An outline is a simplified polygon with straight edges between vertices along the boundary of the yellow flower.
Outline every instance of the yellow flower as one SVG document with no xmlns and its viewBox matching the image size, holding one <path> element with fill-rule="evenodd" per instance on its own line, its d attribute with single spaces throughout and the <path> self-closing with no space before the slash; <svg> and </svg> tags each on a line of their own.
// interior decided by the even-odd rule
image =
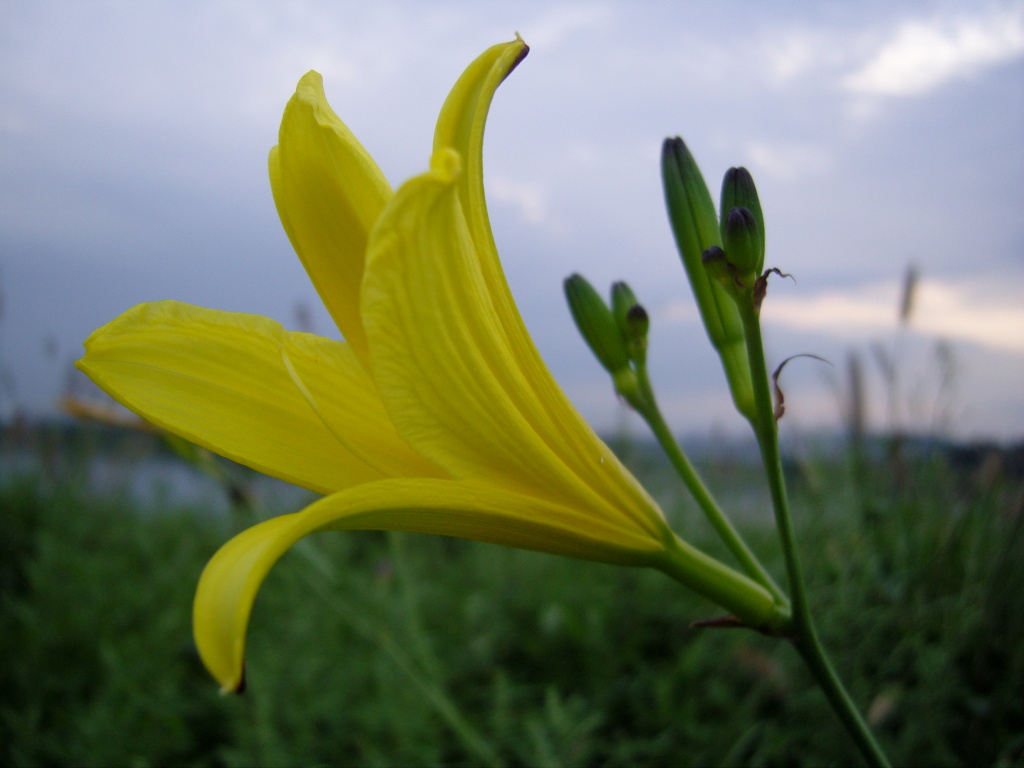
<svg viewBox="0 0 1024 768">
<path fill-rule="evenodd" d="M 113 397 L 154 424 L 255 469 L 326 495 L 301 512 L 271 518 L 234 537 L 217 552 L 202 574 L 194 603 L 194 630 L 200 656 L 225 691 L 242 684 L 245 634 L 253 600 L 269 568 L 297 539 L 311 532 L 332 529 L 387 529 L 441 534 L 610 563 L 659 568 L 755 624 L 778 624 L 781 615 L 765 589 L 679 540 L 668 527 L 659 508 L 571 406 L 538 355 L 510 295 L 492 238 L 483 196 L 482 139 L 487 110 L 497 87 L 529 49 L 520 39 L 490 48 L 472 63 L 455 85 L 439 114 L 430 169 L 392 193 L 379 168 L 325 101 L 319 74 L 308 72 L 284 111 L 278 144 L 269 155 L 271 184 L 283 227 L 346 341 L 284 330 L 277 322 L 258 316 L 220 312 L 168 301 L 137 306 L 91 335 L 78 366 Z"/>
</svg>

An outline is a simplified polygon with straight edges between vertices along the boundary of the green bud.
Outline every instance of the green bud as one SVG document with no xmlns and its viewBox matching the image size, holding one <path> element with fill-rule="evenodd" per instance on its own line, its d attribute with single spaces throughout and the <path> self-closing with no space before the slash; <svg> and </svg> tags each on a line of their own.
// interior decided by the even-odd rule
<svg viewBox="0 0 1024 768">
<path fill-rule="evenodd" d="M 758 259 L 754 270 L 759 276 L 762 272 L 765 254 L 765 232 L 763 215 L 757 191 L 751 174 L 744 167 L 733 167 L 726 172 L 722 185 L 720 210 L 722 215 L 721 227 L 723 242 L 725 238 L 725 227 L 727 214 L 734 208 L 745 208 L 749 210 L 757 224 L 760 239 L 758 245 Z"/>
<path fill-rule="evenodd" d="M 649 327 L 649 318 L 646 311 L 638 302 L 631 288 L 624 282 L 613 283 L 612 290 L 612 312 L 620 332 L 626 343 L 627 353 L 632 361 L 641 364 L 646 360 L 647 338 Z"/>
<path fill-rule="evenodd" d="M 623 281 L 618 281 L 612 284 L 611 292 L 612 302 L 612 311 L 620 325 L 622 320 L 628 312 L 630 308 L 639 304 L 634 293 L 628 284 Z"/>
<path fill-rule="evenodd" d="M 702 262 L 702 254 L 708 249 L 722 244 L 719 223 L 711 196 L 695 161 L 682 139 L 670 138 L 663 143 L 662 168 L 664 188 L 669 217 L 677 245 L 707 333 L 721 360 L 736 409 L 749 420 L 755 419 L 752 382 L 743 328 L 738 308 L 719 283 L 712 280 Z"/>
<path fill-rule="evenodd" d="M 745 287 L 752 287 L 759 274 L 758 265 L 760 258 L 760 238 L 755 217 L 748 208 L 732 208 L 723 218 L 723 242 L 728 260 L 737 270 L 737 278 Z"/>
<path fill-rule="evenodd" d="M 582 336 L 603 367 L 614 376 L 618 372 L 629 367 L 629 359 L 626 342 L 612 312 L 594 288 L 580 274 L 574 274 L 564 281 L 565 294 L 574 320 Z"/>
<path fill-rule="evenodd" d="M 650 325 L 649 315 L 643 306 L 637 304 L 630 308 L 626 316 L 626 321 L 631 329 L 633 336 L 638 340 L 642 341 L 646 349 L 646 340 Z"/>
<path fill-rule="evenodd" d="M 664 141 L 662 157 L 662 169 L 667 207 L 672 227 L 688 276 L 693 280 L 693 272 L 702 273 L 690 267 L 699 266 L 700 256 L 707 247 L 721 244 L 717 217 L 710 193 L 694 158 L 681 138 L 669 138 Z M 698 288 L 695 284 L 695 294 Z"/>
</svg>

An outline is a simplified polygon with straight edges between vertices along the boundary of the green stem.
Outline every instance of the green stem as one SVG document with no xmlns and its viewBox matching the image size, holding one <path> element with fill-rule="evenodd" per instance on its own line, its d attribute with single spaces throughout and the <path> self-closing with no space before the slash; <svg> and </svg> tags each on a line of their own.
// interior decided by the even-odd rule
<svg viewBox="0 0 1024 768">
<path fill-rule="evenodd" d="M 666 549 L 662 556 L 650 564 L 686 587 L 729 611 L 734 617 L 744 624 L 775 635 L 790 636 L 793 629 L 789 601 L 781 604 L 761 585 L 730 567 L 709 556 L 677 537 L 665 541 Z"/>
<path fill-rule="evenodd" d="M 779 605 L 788 605 L 788 599 L 753 553 L 716 502 L 676 440 L 661 414 L 656 402 L 645 363 L 637 363 L 636 371 L 640 397 L 633 404 L 650 427 L 689 491 L 729 550 L 749 576 L 768 590 Z"/>
<path fill-rule="evenodd" d="M 784 477 L 776 420 L 769 385 L 758 311 L 751 302 L 738 301 L 746 338 L 753 386 L 756 415 L 755 431 L 768 481 L 793 602 L 793 623 L 796 634 L 794 641 L 795 646 L 869 765 L 883 767 L 888 766 L 889 762 L 833 668 L 819 639 L 810 611 L 800 560 L 796 546 Z"/>
<path fill-rule="evenodd" d="M 804 629 L 805 634 L 793 643 L 828 699 L 833 709 L 860 750 L 865 760 L 869 765 L 881 768 L 887 768 L 890 764 L 886 755 L 876 740 L 831 664 L 813 626 Z"/>
</svg>

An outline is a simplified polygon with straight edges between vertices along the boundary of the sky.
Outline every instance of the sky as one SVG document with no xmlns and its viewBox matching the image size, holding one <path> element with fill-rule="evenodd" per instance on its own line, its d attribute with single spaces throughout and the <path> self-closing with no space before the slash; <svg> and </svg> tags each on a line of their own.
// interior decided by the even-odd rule
<svg viewBox="0 0 1024 768">
<path fill-rule="evenodd" d="M 652 318 L 649 357 L 654 384 L 667 417 L 679 432 L 697 435 L 741 435 L 746 425 L 731 409 L 721 369 L 705 337 L 667 225 L 658 161 L 664 137 L 680 135 L 692 150 L 716 199 L 721 177 L 729 166 L 747 166 L 758 185 L 766 222 L 767 263 L 795 276 L 771 282 L 762 313 L 770 361 L 812 353 L 789 363 L 780 379 L 788 405 L 782 431 L 798 435 L 841 426 L 850 359 L 858 360 L 865 376 L 870 427 L 938 433 L 951 439 L 1008 441 L 1024 437 L 1024 2 L 1018 2 L 574 2 L 64 2 L 4 0 L 0 10 L 0 418 L 51 413 L 67 386 L 83 397 L 97 394 L 69 373 L 87 334 L 137 303 L 170 298 L 225 310 L 265 314 L 293 327 L 337 336 L 277 220 L 265 167 L 284 107 L 302 73 L 321 71 L 328 99 L 395 185 L 427 168 L 436 111 L 463 68 L 486 47 L 521 34 L 532 51 L 496 94 L 485 139 L 485 182 L 493 229 L 514 295 L 541 352 L 577 407 L 598 429 L 641 431 L 576 333 L 562 295 L 562 279 L 579 271 L 604 292 L 613 280 L 627 279 Z M 898 322 L 901 286 L 911 264 L 919 276 L 909 323 Z M 897 376 L 888 382 L 883 371 L 895 359 Z"/>
</svg>

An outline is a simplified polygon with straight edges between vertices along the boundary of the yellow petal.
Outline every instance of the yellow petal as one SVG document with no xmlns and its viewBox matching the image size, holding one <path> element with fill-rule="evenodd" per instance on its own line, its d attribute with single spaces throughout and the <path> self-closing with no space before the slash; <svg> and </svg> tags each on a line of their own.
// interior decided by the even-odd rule
<svg viewBox="0 0 1024 768">
<path fill-rule="evenodd" d="M 437 476 L 439 471 L 409 449 L 395 433 L 371 380 L 345 343 L 287 331 L 276 322 L 260 316 L 221 312 L 170 301 L 139 305 L 92 334 L 86 342 L 86 356 L 76 364 L 112 397 L 158 426 L 259 471 L 323 493 L 394 475 Z M 314 401 L 320 416 L 284 365 L 282 350 Z M 344 445 L 336 435 L 343 432 L 347 438 Z"/>
<path fill-rule="evenodd" d="M 623 565 L 660 565 L 664 557 L 662 542 L 597 521 L 583 513 L 549 502 L 478 483 L 423 479 L 417 480 L 386 480 L 349 489 L 320 500 L 301 512 L 273 518 L 246 530 L 229 541 L 211 558 L 200 579 L 193 607 L 193 629 L 201 658 L 225 691 L 237 690 L 242 685 L 245 635 L 255 595 L 270 568 L 293 543 L 306 534 L 320 530 L 397 530 L 445 535 Z"/>
<path fill-rule="evenodd" d="M 488 110 L 497 88 L 529 52 L 529 48 L 518 35 L 515 41 L 493 46 L 482 54 L 465 70 L 450 92 L 442 108 L 435 129 L 433 148 L 435 154 L 446 149 L 453 149 L 461 159 L 463 168 L 456 181 L 460 200 L 480 264 L 484 282 L 494 304 L 498 319 L 509 338 L 515 355 L 522 360 L 539 360 L 519 315 L 508 287 L 494 242 L 485 200 L 483 172 L 483 139 Z"/>
<path fill-rule="evenodd" d="M 523 322 L 507 284 L 492 235 L 484 195 L 482 147 L 487 113 L 496 89 L 528 53 L 528 46 L 520 38 L 489 48 L 468 67 L 452 89 L 442 109 L 435 129 L 434 150 L 454 149 L 464 166 L 456 179 L 459 200 L 476 250 L 474 254 L 496 323 L 504 334 L 508 351 L 524 377 L 538 411 L 532 422 L 545 440 L 584 481 L 621 506 L 635 508 L 653 504 L 645 492 L 619 463 L 575 410 L 546 367 Z"/>
<path fill-rule="evenodd" d="M 385 409 L 375 384 L 347 344 L 306 333 L 291 332 L 286 335 L 281 347 L 282 357 L 292 379 L 323 424 L 348 452 L 384 477 L 448 477 L 447 473 L 412 450 L 398 435 Z M 331 488 L 337 491 L 353 483 Z"/>
<path fill-rule="evenodd" d="M 442 151 L 435 156 L 434 170 L 403 185 L 386 209 L 372 237 L 363 289 L 363 309 L 375 379 L 386 406 L 403 440 L 458 478 L 475 478 L 589 511 L 594 516 L 617 521 L 630 520 L 633 527 L 653 537 L 670 535 L 659 510 L 563 399 L 554 403 L 568 410 L 551 423 L 550 409 L 540 402 L 510 348 L 485 285 L 454 185 L 458 159 L 452 151 Z M 556 431 L 565 428 L 579 431 L 569 438 L 587 446 L 583 469 L 578 456 L 562 452 L 568 438 Z"/>
<path fill-rule="evenodd" d="M 324 95 L 321 76 L 312 70 L 300 80 L 296 92 L 286 107 L 280 128 L 279 143 L 271 152 L 269 162 L 271 184 L 277 209 L 288 236 L 323 301 L 346 339 L 360 358 L 366 358 L 366 343 L 359 314 L 359 295 L 368 235 L 391 193 L 390 186 L 371 157 L 329 106 Z"/>
<path fill-rule="evenodd" d="M 468 219 L 471 234 L 479 249 L 489 248 L 493 252 L 493 241 L 484 203 L 482 156 L 483 137 L 487 114 L 496 89 L 529 52 L 529 48 L 523 40 L 517 36 L 516 40 L 491 47 L 473 61 L 456 82 L 442 107 L 435 129 L 433 152 L 451 148 L 458 153 L 465 165 L 465 171 L 458 181 L 459 194 Z"/>
</svg>

